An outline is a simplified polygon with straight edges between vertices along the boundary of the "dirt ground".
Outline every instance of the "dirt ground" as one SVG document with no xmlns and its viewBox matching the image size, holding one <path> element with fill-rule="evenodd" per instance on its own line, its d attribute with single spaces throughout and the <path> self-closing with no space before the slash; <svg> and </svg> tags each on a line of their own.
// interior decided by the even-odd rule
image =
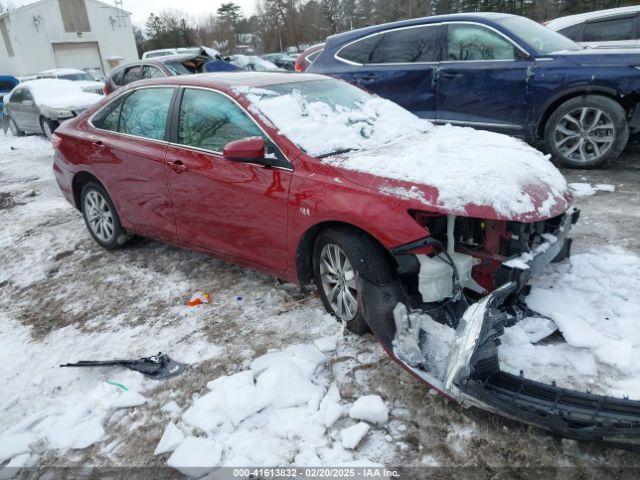
<svg viewBox="0 0 640 480">
<path fill-rule="evenodd" d="M 32 149 L 29 142 L 10 142 L 16 151 L 2 150 L 0 160 L 0 301 L 5 316 L 0 318 L 0 335 L 5 335 L 9 328 L 27 327 L 32 345 L 57 347 L 49 342 L 53 335 L 72 332 L 79 350 L 69 349 L 68 360 L 76 359 L 84 337 L 123 330 L 138 332 L 147 355 L 178 342 L 185 350 L 191 340 L 206 341 L 220 349 L 220 354 L 196 363 L 185 374 L 170 381 L 155 384 L 144 393 L 150 402 L 143 408 L 110 416 L 105 427 L 110 438 L 84 450 L 46 452 L 39 465 L 77 466 L 86 465 L 162 466 L 167 456 L 152 456 L 168 418 L 160 409 L 169 399 L 186 406 L 217 376 L 246 368 L 248 361 L 272 348 L 307 342 L 338 330 L 338 325 L 323 312 L 319 299 L 265 275 L 153 241 L 138 239 L 122 250 L 104 251 L 91 239 L 78 212 L 64 202 L 50 173 L 51 155 L 41 146 Z M 389 360 L 372 338 L 347 334 L 328 365 L 338 382 L 342 398 L 352 401 L 362 394 L 379 393 L 390 407 L 390 422 L 376 431 L 361 448 L 361 453 L 387 465 L 414 465 L 448 467 L 468 466 L 480 477 L 493 477 L 505 467 L 538 467 L 569 468 L 578 476 L 588 475 L 598 466 L 639 468 L 640 454 L 553 438 L 545 433 L 484 412 L 466 410 L 435 395 Z M 616 185 L 616 191 L 576 199 L 583 215 L 573 234 L 575 252 L 593 251 L 603 246 L 616 245 L 640 254 L 640 149 L 630 149 L 608 169 L 599 171 L 565 171 L 569 181 Z M 23 393 L 13 391 L 1 403 L 0 432 L 54 397 L 55 391 L 39 391 L 37 386 Z M 194 290 L 211 291 L 214 302 L 195 317 L 180 307 Z M 105 345 L 98 357 L 118 350 L 117 345 Z M 19 156 L 19 165 L 8 156 Z M 190 321 L 197 326 L 182 329 Z M 78 371 L 78 378 L 91 374 Z"/>
</svg>

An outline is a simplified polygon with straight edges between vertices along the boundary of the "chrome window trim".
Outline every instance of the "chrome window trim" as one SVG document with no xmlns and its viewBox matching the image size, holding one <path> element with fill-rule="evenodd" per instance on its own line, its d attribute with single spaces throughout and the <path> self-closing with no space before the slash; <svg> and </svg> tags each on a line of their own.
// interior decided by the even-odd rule
<svg viewBox="0 0 640 480">
<path fill-rule="evenodd" d="M 224 96 L 233 102 L 257 127 L 263 134 L 280 152 L 285 159 L 292 167 L 273 166 L 269 168 L 279 169 L 287 171 L 294 171 L 292 162 L 273 139 L 255 119 L 246 108 L 239 103 L 236 99 L 226 93 L 219 90 L 213 87 L 194 86 L 188 85 L 181 86 L 177 86 L 182 90 L 193 89 L 209 91 Z M 223 152 L 216 151 L 188 145 L 174 142 L 167 142 L 172 146 L 183 148 L 216 155 L 223 156 Z"/>
<path fill-rule="evenodd" d="M 123 136 L 130 138 L 142 139 L 148 141 L 156 143 L 168 145 L 170 142 L 164 140 L 154 139 L 147 137 L 120 132 L 101 128 L 96 126 L 93 122 L 94 117 L 105 110 L 109 108 L 123 97 L 139 90 L 155 88 L 162 88 L 174 90 L 175 95 L 176 86 L 172 85 L 148 85 L 121 92 L 89 117 L 88 124 L 93 128 L 100 131 Z M 170 108 L 167 113 L 168 117 L 170 114 Z"/>
<path fill-rule="evenodd" d="M 503 33 L 491 26 L 482 23 L 470 21 L 450 21 L 448 22 L 443 22 L 415 25 L 382 31 L 373 33 L 350 42 L 341 47 L 334 55 L 334 59 L 353 66 L 378 66 L 393 65 L 397 66 L 418 65 L 434 65 L 446 63 L 468 63 L 481 62 L 485 63 L 490 62 L 512 62 L 519 61 L 518 59 L 486 60 L 441 60 L 437 62 L 412 62 L 390 63 L 370 63 L 362 64 L 345 59 L 339 56 L 340 52 L 344 49 L 353 44 L 374 36 L 382 35 L 393 31 L 414 28 L 458 24 L 464 24 L 477 26 L 485 28 L 497 34 L 505 39 L 527 57 L 532 57 L 529 53 L 515 41 Z"/>
<path fill-rule="evenodd" d="M 403 30 L 419 28 L 437 27 L 446 23 L 441 22 L 436 23 L 431 23 L 407 26 L 405 27 L 400 27 L 388 30 L 379 31 L 354 40 L 344 45 L 334 54 L 334 58 L 339 61 L 355 66 L 374 65 L 378 66 L 383 65 L 411 65 L 432 64 L 436 64 L 440 62 L 410 62 L 388 63 L 368 63 L 364 64 L 351 61 L 352 60 L 345 59 L 339 56 L 340 52 L 346 48 L 354 44 L 375 36 L 383 35 L 387 33 Z"/>
</svg>

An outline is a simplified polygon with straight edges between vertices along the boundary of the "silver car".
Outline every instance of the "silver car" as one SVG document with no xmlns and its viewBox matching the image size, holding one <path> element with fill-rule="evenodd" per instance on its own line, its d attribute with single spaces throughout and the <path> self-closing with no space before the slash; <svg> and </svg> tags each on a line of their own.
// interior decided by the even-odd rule
<svg viewBox="0 0 640 480">
<path fill-rule="evenodd" d="M 21 136 L 27 133 L 43 134 L 49 138 L 62 121 L 76 116 L 101 99 L 101 95 L 86 92 L 75 82 L 67 80 L 49 79 L 40 79 L 22 83 L 15 87 L 4 99 L 3 129 L 5 133 L 9 128 L 14 136 Z"/>
</svg>

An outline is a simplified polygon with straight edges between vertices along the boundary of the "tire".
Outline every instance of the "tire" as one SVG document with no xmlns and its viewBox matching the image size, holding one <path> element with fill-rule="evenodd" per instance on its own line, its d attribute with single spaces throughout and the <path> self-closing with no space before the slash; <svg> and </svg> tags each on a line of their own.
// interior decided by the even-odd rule
<svg viewBox="0 0 640 480">
<path fill-rule="evenodd" d="M 9 115 L 9 127 L 11 131 L 14 136 L 19 137 L 24 136 L 25 132 L 19 128 L 15 121 Z"/>
<path fill-rule="evenodd" d="M 89 182 L 82 188 L 81 195 L 81 209 L 87 228 L 94 240 L 104 248 L 109 250 L 121 247 L 124 243 L 123 239 L 126 239 L 126 233 L 122 227 L 117 212 L 113 203 L 106 191 L 100 184 L 93 182 Z"/>
<path fill-rule="evenodd" d="M 40 124 L 42 132 L 46 138 L 51 139 L 53 133 L 59 125 L 59 123 L 55 121 L 50 120 L 43 117 L 40 118 Z"/>
<path fill-rule="evenodd" d="M 629 137 L 629 127 L 626 117 L 626 112 L 619 103 L 606 97 L 594 95 L 585 95 L 568 100 L 559 106 L 551 115 L 545 126 L 544 137 L 546 148 L 560 165 L 571 168 L 591 169 L 601 167 L 618 157 L 626 147 Z"/>
<path fill-rule="evenodd" d="M 392 281 L 392 272 L 384 249 L 368 235 L 355 229 L 336 227 L 321 232 L 315 240 L 313 261 L 314 279 L 324 306 L 326 310 L 340 321 L 346 322 L 348 329 L 357 334 L 363 334 L 371 332 L 363 316 L 359 290 L 359 278 L 362 277 L 375 284 L 384 284 Z M 341 273 L 336 267 L 336 252 L 344 269 Z M 333 262 L 327 262 L 327 254 L 331 255 Z M 352 267 L 349 274 L 348 264 Z M 346 299 L 346 303 L 342 302 L 341 298 Z"/>
</svg>

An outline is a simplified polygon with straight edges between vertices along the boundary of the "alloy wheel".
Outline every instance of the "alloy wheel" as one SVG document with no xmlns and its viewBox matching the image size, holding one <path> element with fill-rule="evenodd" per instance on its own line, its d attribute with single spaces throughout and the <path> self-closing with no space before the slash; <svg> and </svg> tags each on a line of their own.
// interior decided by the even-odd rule
<svg viewBox="0 0 640 480">
<path fill-rule="evenodd" d="M 89 227 L 95 236 L 103 242 L 108 243 L 112 238 L 115 231 L 115 227 L 113 213 L 106 200 L 98 191 L 92 190 L 86 194 L 84 204 L 84 209 Z"/>
<path fill-rule="evenodd" d="M 320 263 L 319 267 L 322 286 L 325 294 L 335 314 L 343 321 L 350 321 L 354 319 L 357 313 L 358 307 L 357 294 L 356 275 L 355 271 L 346 254 L 338 245 L 329 243 L 323 247 L 320 256 Z"/>
<path fill-rule="evenodd" d="M 20 131 L 17 125 L 13 119 L 10 119 L 9 122 L 9 126 L 11 131 L 14 136 L 19 136 Z"/>
<path fill-rule="evenodd" d="M 555 130 L 555 146 L 564 157 L 579 163 L 589 163 L 598 159 L 607 152 L 614 142 L 615 138 L 615 127 L 610 117 L 600 109 L 591 107 L 583 107 L 574 110 L 563 116 L 558 123 Z"/>
<path fill-rule="evenodd" d="M 45 121 L 42 122 L 42 126 L 44 134 L 45 134 L 46 138 L 51 139 L 52 137 L 53 132 L 52 131 L 49 122 L 45 120 Z"/>
</svg>

